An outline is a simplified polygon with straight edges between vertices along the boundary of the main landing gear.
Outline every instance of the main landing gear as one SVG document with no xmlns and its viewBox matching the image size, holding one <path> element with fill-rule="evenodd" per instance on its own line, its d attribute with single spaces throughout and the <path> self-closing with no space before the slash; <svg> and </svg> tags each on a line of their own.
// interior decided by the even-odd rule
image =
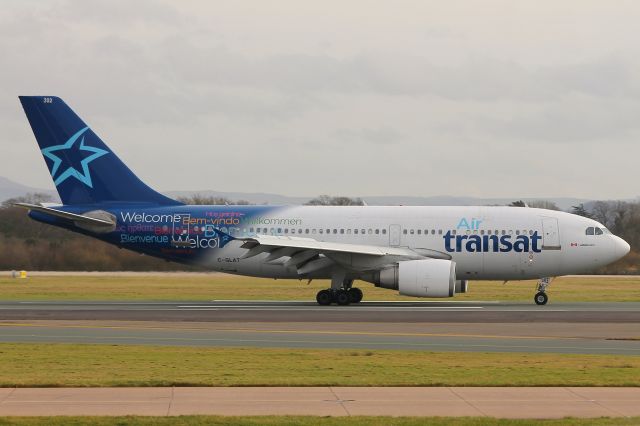
<svg viewBox="0 0 640 426">
<path fill-rule="evenodd" d="M 348 305 L 352 303 L 359 303 L 363 297 L 363 292 L 358 288 L 353 287 L 348 289 L 337 289 L 339 290 L 328 289 L 322 290 L 317 293 L 316 299 L 319 305 L 329 305 L 333 303 L 340 305 Z"/>
<path fill-rule="evenodd" d="M 552 278 L 548 277 L 544 277 L 546 278 L 542 278 L 538 281 L 537 288 L 537 292 L 534 297 L 534 300 L 537 305 L 545 305 L 548 301 L 548 297 L 546 293 L 546 288 L 550 285 Z"/>
<path fill-rule="evenodd" d="M 342 270 L 337 270 L 332 274 L 331 289 L 322 290 L 317 293 L 316 299 L 319 305 L 329 305 L 333 303 L 340 305 L 348 305 L 352 303 L 359 303 L 363 297 L 363 292 L 358 288 L 352 287 L 353 281 L 354 280 L 346 278 L 346 273 Z"/>
</svg>

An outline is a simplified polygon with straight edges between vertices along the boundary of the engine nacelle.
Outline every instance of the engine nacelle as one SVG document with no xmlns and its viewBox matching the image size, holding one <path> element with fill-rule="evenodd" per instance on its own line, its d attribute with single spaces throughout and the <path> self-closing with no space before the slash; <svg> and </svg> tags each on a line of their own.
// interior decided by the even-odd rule
<svg viewBox="0 0 640 426">
<path fill-rule="evenodd" d="M 455 285 L 455 292 L 456 294 L 461 293 L 459 294 L 465 293 L 468 291 L 468 287 L 469 285 L 467 280 L 456 280 Z"/>
<path fill-rule="evenodd" d="M 416 297 L 431 297 L 435 298 L 454 297 L 456 290 L 456 283 L 455 262 L 449 260 L 437 259 L 426 259 L 420 260 L 402 261 L 391 267 L 383 269 L 374 274 L 370 281 L 380 287 L 398 290 L 401 295 Z"/>
</svg>

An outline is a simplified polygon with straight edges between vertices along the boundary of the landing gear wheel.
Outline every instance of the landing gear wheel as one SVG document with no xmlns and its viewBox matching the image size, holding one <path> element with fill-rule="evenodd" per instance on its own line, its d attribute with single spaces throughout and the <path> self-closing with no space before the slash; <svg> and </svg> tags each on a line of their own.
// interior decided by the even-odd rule
<svg viewBox="0 0 640 426">
<path fill-rule="evenodd" d="M 537 305 L 544 305 L 546 304 L 548 300 L 548 296 L 543 292 L 539 292 L 534 296 L 534 300 Z"/>
<path fill-rule="evenodd" d="M 352 288 L 348 290 L 348 293 L 350 297 L 350 302 L 353 303 L 360 303 L 363 297 L 363 292 L 358 288 Z"/>
<path fill-rule="evenodd" d="M 335 300 L 335 302 L 339 305 L 347 305 L 351 302 L 351 298 L 349 294 L 346 290 L 339 290 L 337 291 L 336 291 L 334 296 Z"/>
<path fill-rule="evenodd" d="M 331 304 L 332 302 L 333 296 L 331 291 L 329 290 L 322 290 L 317 293 L 316 300 L 319 305 L 321 305 L 326 306 Z"/>
</svg>

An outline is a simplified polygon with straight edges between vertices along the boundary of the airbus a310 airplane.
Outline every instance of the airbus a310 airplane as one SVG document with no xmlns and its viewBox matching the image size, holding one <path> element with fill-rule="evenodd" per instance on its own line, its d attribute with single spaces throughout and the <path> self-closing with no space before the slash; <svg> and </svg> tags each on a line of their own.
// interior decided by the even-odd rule
<svg viewBox="0 0 640 426">
<path fill-rule="evenodd" d="M 317 302 L 322 305 L 358 303 L 363 297 L 362 291 L 352 285 L 355 280 L 363 280 L 408 296 L 440 298 L 466 292 L 468 280 L 510 280 L 539 279 L 534 301 L 541 306 L 547 303 L 546 289 L 551 277 L 582 273 L 618 260 L 629 252 L 630 246 L 595 220 L 563 212 L 532 208 L 496 207 L 459 207 L 359 206 L 355 207 L 297 206 L 200 206 L 186 205 L 160 194 L 144 184 L 60 98 L 49 96 L 24 96 L 20 99 L 63 204 L 59 205 L 16 204 L 27 209 L 32 219 L 87 235 L 133 251 L 185 264 L 199 265 L 212 270 L 249 276 L 288 279 L 331 279 L 331 288 L 317 292 Z"/>
</svg>

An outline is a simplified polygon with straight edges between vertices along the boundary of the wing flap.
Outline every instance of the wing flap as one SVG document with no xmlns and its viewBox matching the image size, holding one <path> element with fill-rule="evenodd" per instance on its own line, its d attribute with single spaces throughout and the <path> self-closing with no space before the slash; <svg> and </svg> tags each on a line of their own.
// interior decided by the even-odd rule
<svg viewBox="0 0 640 426">
<path fill-rule="evenodd" d="M 449 254 L 427 249 L 413 250 L 408 248 L 398 247 L 389 247 L 320 241 L 308 238 L 285 236 L 257 235 L 253 237 L 239 239 L 242 243 L 241 247 L 248 250 L 241 258 L 245 259 L 267 253 L 262 262 L 273 264 L 282 264 L 286 267 L 296 269 L 299 275 L 306 275 L 336 265 L 346 269 L 361 271 L 376 269 L 386 264 L 402 260 L 432 258 L 450 258 Z"/>
</svg>

